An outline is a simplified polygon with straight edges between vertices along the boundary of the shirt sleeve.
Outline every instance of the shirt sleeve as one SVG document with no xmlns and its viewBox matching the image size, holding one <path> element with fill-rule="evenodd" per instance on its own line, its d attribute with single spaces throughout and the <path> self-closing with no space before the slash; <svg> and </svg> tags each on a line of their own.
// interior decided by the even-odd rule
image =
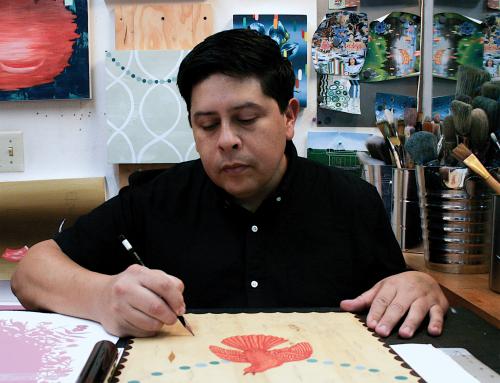
<svg viewBox="0 0 500 383">
<path fill-rule="evenodd" d="M 107 201 L 89 213 L 78 218 L 74 225 L 59 233 L 54 239 L 65 254 L 81 266 L 93 271 L 108 274 L 113 274 L 121 272 L 133 262 L 131 256 L 126 252 L 118 238 L 119 234 L 130 235 L 131 217 L 129 206 L 129 191 L 127 187 L 120 191 L 119 195 Z"/>
</svg>

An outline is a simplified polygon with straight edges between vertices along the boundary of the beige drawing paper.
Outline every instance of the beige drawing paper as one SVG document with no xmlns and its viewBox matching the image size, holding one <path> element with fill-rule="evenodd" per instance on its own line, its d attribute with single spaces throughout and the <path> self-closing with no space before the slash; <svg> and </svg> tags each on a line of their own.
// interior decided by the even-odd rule
<svg viewBox="0 0 500 383">
<path fill-rule="evenodd" d="M 346 313 L 261 313 L 257 314 L 189 314 L 184 316 L 195 332 L 194 338 L 179 324 L 166 328 L 155 338 L 140 338 L 134 339 L 125 361 L 117 373 L 118 382 L 135 382 L 139 383 L 166 381 L 174 383 L 199 382 L 291 382 L 416 382 L 420 379 L 413 375 L 411 370 L 402 366 L 389 349 L 352 314 Z"/>
</svg>

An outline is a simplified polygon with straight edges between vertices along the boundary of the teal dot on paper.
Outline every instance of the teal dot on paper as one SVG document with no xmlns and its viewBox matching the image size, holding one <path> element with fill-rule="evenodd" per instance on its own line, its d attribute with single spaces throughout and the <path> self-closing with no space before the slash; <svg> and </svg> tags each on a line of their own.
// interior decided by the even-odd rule
<svg viewBox="0 0 500 383">
<path fill-rule="evenodd" d="M 340 366 L 346 368 L 351 366 L 351 364 L 349 363 L 341 363 Z"/>
<path fill-rule="evenodd" d="M 154 376 L 162 376 L 163 374 L 164 373 L 160 372 L 156 371 L 158 372 L 152 372 L 151 375 Z"/>
<path fill-rule="evenodd" d="M 307 362 L 310 363 L 317 363 L 318 361 L 318 360 L 314 358 L 307 359 Z"/>
<path fill-rule="evenodd" d="M 205 363 L 197 363 L 196 362 L 195 367 L 202 368 L 208 367 L 207 366 L 207 364 Z"/>
<path fill-rule="evenodd" d="M 140 381 L 138 380 L 132 380 L 128 381 L 128 383 L 140 383 Z"/>
<path fill-rule="evenodd" d="M 371 368 L 367 370 L 370 372 L 375 373 L 381 372 L 380 371 L 380 370 L 376 368 Z"/>
<path fill-rule="evenodd" d="M 365 368 L 365 366 L 359 365 L 355 366 L 355 369 L 358 370 L 364 370 Z"/>
<path fill-rule="evenodd" d="M 180 366 L 179 369 L 182 370 L 190 370 L 191 368 L 190 366 L 184 365 L 185 366 Z"/>
<path fill-rule="evenodd" d="M 210 361 L 209 363 L 212 365 L 218 365 L 221 363 L 218 361 Z"/>
<path fill-rule="evenodd" d="M 395 376 L 394 379 L 400 381 L 404 381 L 408 380 L 408 377 L 406 376 Z"/>
<path fill-rule="evenodd" d="M 326 360 L 322 362 L 324 363 L 322 364 L 328 365 L 332 365 L 335 363 L 331 360 Z"/>
</svg>

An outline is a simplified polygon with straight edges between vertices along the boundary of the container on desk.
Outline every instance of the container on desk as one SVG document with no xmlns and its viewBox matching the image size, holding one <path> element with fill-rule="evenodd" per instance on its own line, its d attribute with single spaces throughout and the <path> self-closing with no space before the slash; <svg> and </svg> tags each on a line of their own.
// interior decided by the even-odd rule
<svg viewBox="0 0 500 383">
<path fill-rule="evenodd" d="M 485 182 L 467 168 L 417 166 L 416 172 L 421 216 L 425 261 L 428 268 L 438 271 L 452 273 L 486 273 L 490 270 L 491 247 L 491 238 L 492 194 Z"/>
<path fill-rule="evenodd" d="M 405 250 L 413 248 L 421 243 L 422 237 L 417 189 L 414 169 L 399 169 L 389 165 L 363 165 L 363 178 L 370 183 L 375 186 L 383 201 L 387 214 L 391 221 L 391 225 L 396 238 L 401 248 Z"/>
<path fill-rule="evenodd" d="M 493 198 L 493 213 L 492 244 L 492 248 L 491 265 L 489 283 L 490 289 L 500 294 L 500 195 L 494 195 Z"/>
</svg>

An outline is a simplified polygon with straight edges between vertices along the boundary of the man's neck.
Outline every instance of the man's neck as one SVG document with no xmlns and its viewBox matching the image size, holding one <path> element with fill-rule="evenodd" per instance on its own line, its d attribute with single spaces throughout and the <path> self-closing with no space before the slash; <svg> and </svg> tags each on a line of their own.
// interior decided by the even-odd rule
<svg viewBox="0 0 500 383">
<path fill-rule="evenodd" d="M 256 212 L 262 203 L 270 194 L 276 190 L 284 176 L 286 172 L 288 161 L 287 157 L 288 156 L 284 155 L 278 166 L 278 168 L 273 176 L 268 183 L 264 186 L 260 192 L 250 198 L 244 199 L 235 199 L 236 203 L 252 213 Z"/>
</svg>

